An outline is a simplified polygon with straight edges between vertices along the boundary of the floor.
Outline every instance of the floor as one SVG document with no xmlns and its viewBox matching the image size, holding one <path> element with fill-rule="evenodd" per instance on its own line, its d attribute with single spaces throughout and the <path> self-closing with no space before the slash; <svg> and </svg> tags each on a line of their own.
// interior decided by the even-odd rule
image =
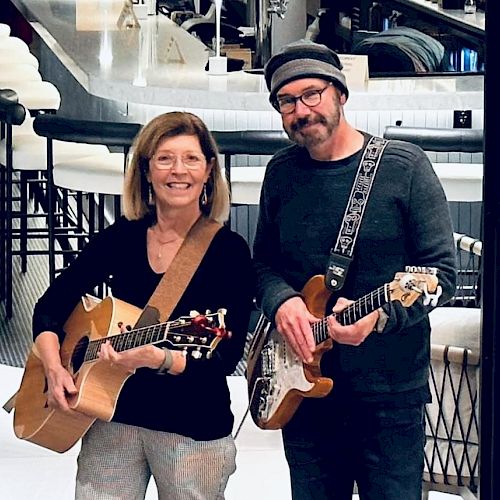
<svg viewBox="0 0 500 500">
<path fill-rule="evenodd" d="M 58 454 L 33 444 L 16 438 L 12 428 L 12 415 L 0 410 L 0 499 L 5 500 L 69 500 L 73 498 L 74 478 L 76 471 L 76 459 L 78 452 L 78 445 L 64 454 Z M 226 499 L 231 500 L 253 500 L 257 499 L 282 500 L 290 499 L 290 490 L 288 482 L 288 472 L 281 444 L 281 435 L 279 431 L 262 431 L 255 427 L 249 416 L 245 421 L 235 442 L 239 451 L 237 459 L 237 471 L 231 478 L 227 489 Z M 0 364 L 0 378 L 2 382 L 0 390 L 0 401 L 2 405 L 15 392 L 19 385 L 23 369 Z M 235 414 L 235 429 L 238 427 L 245 412 L 246 400 L 246 382 L 240 375 L 228 378 L 232 394 L 238 395 L 233 402 L 233 410 Z M 157 496 L 154 485 L 150 485 L 146 500 L 156 500 Z"/>
<path fill-rule="evenodd" d="M 12 415 L 0 410 L 0 499 L 5 500 L 71 500 L 73 495 L 78 445 L 64 454 L 58 454 L 33 444 L 16 438 L 12 428 Z M 281 435 L 279 431 L 262 431 L 247 417 L 236 440 L 238 452 L 237 459 L 237 471 L 230 479 L 226 492 L 226 500 L 291 500 L 287 466 L 282 449 Z M 22 368 L 5 365 L 0 365 L 0 401 L 2 405 L 18 388 L 23 372 Z M 228 378 L 231 391 L 235 416 L 235 430 L 239 427 L 246 408 L 246 384 L 243 376 L 234 376 Z M 432 491 L 429 495 L 429 500 L 455 500 L 456 496 Z M 157 494 L 153 484 L 149 485 L 146 500 L 157 500 Z"/>
</svg>

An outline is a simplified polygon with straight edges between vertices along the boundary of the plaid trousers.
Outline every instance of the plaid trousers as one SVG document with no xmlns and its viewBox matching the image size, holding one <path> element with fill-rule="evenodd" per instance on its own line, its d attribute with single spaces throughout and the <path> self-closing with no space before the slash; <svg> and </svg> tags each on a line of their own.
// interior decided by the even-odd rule
<svg viewBox="0 0 500 500">
<path fill-rule="evenodd" d="M 83 438 L 79 456 L 75 500 L 143 500 L 152 475 L 157 485 L 159 500 L 223 500 L 225 490 L 229 477 L 235 470 L 236 449 L 232 435 L 212 441 L 197 441 L 184 436 L 117 423 L 96 421 Z"/>
</svg>

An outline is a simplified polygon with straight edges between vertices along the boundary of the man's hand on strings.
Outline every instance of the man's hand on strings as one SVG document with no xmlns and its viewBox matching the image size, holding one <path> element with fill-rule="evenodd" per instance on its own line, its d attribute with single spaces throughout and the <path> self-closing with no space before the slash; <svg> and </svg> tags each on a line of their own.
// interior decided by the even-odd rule
<svg viewBox="0 0 500 500">
<path fill-rule="evenodd" d="M 316 346 L 311 327 L 311 324 L 319 320 L 309 312 L 303 300 L 299 297 L 292 297 L 283 303 L 278 309 L 275 316 L 275 321 L 277 329 L 284 337 L 297 355 L 301 358 L 303 362 L 311 363 L 313 360 L 313 356 Z"/>
<path fill-rule="evenodd" d="M 339 323 L 334 315 L 330 315 L 327 320 L 328 322 L 328 331 L 331 338 L 338 343 L 356 346 L 360 345 L 375 328 L 379 317 L 379 312 L 377 310 L 370 313 L 354 323 L 350 325 L 344 326 Z M 354 302 L 353 301 L 340 297 L 333 308 L 333 312 L 338 314 Z"/>
</svg>

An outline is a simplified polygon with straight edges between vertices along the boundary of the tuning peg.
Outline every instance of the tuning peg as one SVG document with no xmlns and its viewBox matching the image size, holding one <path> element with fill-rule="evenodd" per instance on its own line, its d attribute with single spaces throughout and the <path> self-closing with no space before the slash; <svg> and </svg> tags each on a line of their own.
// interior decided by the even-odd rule
<svg viewBox="0 0 500 500">
<path fill-rule="evenodd" d="M 427 286 L 424 286 L 424 293 L 423 304 L 425 305 L 429 305 L 432 307 L 436 307 L 438 303 L 439 298 L 442 294 L 442 287 L 438 285 L 435 293 L 429 293 L 427 290 Z"/>
<path fill-rule="evenodd" d="M 200 349 L 197 349 L 191 352 L 191 356 L 195 359 L 200 359 L 202 357 L 202 353 L 201 353 Z"/>
<path fill-rule="evenodd" d="M 227 309 L 223 308 L 219 308 L 221 309 L 218 309 L 218 317 L 219 325 L 221 329 L 225 329 L 225 320 L 224 318 L 227 312 Z"/>
<path fill-rule="evenodd" d="M 207 316 L 211 314 L 211 310 L 210 309 L 206 309 L 205 314 L 206 316 L 207 314 Z"/>
<path fill-rule="evenodd" d="M 200 313 L 199 312 L 195 310 L 191 310 L 189 314 L 190 317 L 193 318 L 200 315 Z"/>
</svg>

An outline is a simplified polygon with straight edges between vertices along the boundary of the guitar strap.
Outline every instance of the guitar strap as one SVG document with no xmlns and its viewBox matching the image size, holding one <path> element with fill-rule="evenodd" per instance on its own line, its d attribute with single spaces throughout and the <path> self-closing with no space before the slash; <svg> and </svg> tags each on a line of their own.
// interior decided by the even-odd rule
<svg viewBox="0 0 500 500">
<path fill-rule="evenodd" d="M 335 246 L 331 249 L 325 274 L 325 287 L 332 292 L 338 291 L 343 287 L 352 258 L 355 245 L 373 182 L 384 150 L 388 142 L 385 138 L 371 137 L 364 150 L 351 191 Z"/>
<path fill-rule="evenodd" d="M 175 257 L 157 286 L 140 316 L 135 326 L 137 328 L 167 321 L 188 285 L 218 230 L 222 227 L 220 223 L 202 216 L 197 221 L 190 230 Z"/>
<path fill-rule="evenodd" d="M 148 326 L 157 323 L 167 321 L 170 315 L 187 287 L 214 237 L 222 225 L 215 221 L 202 216 L 197 221 L 190 230 L 175 257 L 154 291 L 138 320 L 135 327 Z M 3 406 L 4 410 L 10 413 L 15 405 L 16 392 Z"/>
</svg>

